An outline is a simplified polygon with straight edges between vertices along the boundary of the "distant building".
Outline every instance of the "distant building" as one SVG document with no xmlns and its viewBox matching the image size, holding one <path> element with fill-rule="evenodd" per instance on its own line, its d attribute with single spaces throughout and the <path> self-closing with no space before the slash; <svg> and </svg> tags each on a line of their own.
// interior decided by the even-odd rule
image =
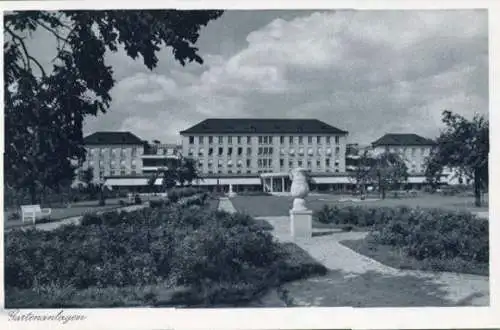
<svg viewBox="0 0 500 330">
<path fill-rule="evenodd" d="M 138 137 L 130 132 L 96 132 L 84 138 L 84 142 L 87 153 L 86 159 L 82 165 L 81 169 L 93 168 L 93 173 L 94 181 L 98 182 L 106 177 L 115 176 L 135 175 L 142 174 L 142 161 L 141 157 L 144 151 L 144 142 Z"/>
<path fill-rule="evenodd" d="M 425 171 L 425 162 L 427 157 L 430 156 L 431 150 L 435 147 L 436 143 L 432 140 L 423 137 L 416 134 L 386 134 L 372 143 L 372 151 L 374 155 L 377 155 L 384 152 L 389 152 L 398 153 L 406 163 L 410 175 L 423 175 Z"/>
</svg>

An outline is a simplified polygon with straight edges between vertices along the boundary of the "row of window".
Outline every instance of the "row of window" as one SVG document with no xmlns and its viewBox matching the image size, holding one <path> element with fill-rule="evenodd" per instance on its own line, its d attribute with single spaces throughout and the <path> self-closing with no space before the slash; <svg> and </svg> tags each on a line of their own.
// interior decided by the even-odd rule
<svg viewBox="0 0 500 330">
<path fill-rule="evenodd" d="M 405 147 L 401 147 L 399 148 L 386 146 L 385 149 L 386 152 L 399 153 L 406 153 L 409 151 L 411 154 L 411 156 L 416 156 L 416 155 L 418 148 L 414 147 L 409 148 Z M 429 149 L 429 148 L 422 147 L 418 149 L 420 149 L 420 153 L 421 155 L 425 155 Z"/>
<path fill-rule="evenodd" d="M 118 164 L 119 163 L 122 167 L 127 165 L 128 161 L 122 159 L 118 163 L 118 161 L 112 160 L 108 162 L 106 162 L 102 160 L 97 161 L 93 161 L 93 160 L 88 162 L 89 166 L 90 167 L 94 168 L 97 163 L 98 165 L 98 167 L 101 168 L 109 166 L 114 167 L 116 167 Z M 132 168 L 136 168 L 137 164 L 137 160 L 133 159 L 131 161 L 131 166 Z"/>
<path fill-rule="evenodd" d="M 233 161 L 229 160 L 226 162 L 221 159 L 217 160 L 217 167 L 222 168 L 225 164 L 228 167 L 232 167 L 235 163 L 236 167 L 242 167 L 244 163 L 241 159 L 233 163 Z M 257 161 L 257 167 L 272 167 L 272 158 L 259 158 Z M 332 164 L 336 167 L 338 167 L 340 163 L 339 160 L 335 160 L 325 159 L 325 166 L 329 168 Z M 295 165 L 301 167 L 305 164 L 303 160 L 292 161 L 294 160 L 288 160 L 288 166 L 292 167 Z M 214 167 L 214 163 L 210 158 L 207 163 L 208 168 Z M 280 159 L 279 161 L 280 167 L 285 167 L 285 159 Z M 246 167 L 251 167 L 251 160 L 246 158 Z M 310 160 L 306 160 L 307 167 L 312 167 L 313 162 Z M 316 160 L 316 167 L 321 167 L 321 160 Z M 204 163 L 203 161 L 198 161 L 198 166 L 203 167 Z"/>
<path fill-rule="evenodd" d="M 280 155 L 283 155 L 287 153 L 291 155 L 295 155 L 296 154 L 301 155 L 305 155 L 305 148 L 300 147 L 296 149 L 295 148 L 291 148 L 287 150 L 284 148 L 280 148 Z M 258 147 L 258 155 L 272 155 L 275 148 L 269 147 Z M 220 146 L 217 150 L 217 155 L 221 156 L 225 154 L 228 155 L 233 155 L 233 148 L 229 147 L 226 149 Z M 204 148 L 199 148 L 197 153 L 199 157 L 207 156 L 214 156 L 214 148 L 208 148 L 208 152 L 206 154 Z M 316 155 L 323 155 L 323 148 L 318 148 L 316 149 L 310 148 L 307 149 L 307 154 L 311 156 Z M 244 147 L 239 147 L 235 149 L 238 156 L 242 156 L 244 153 Z M 190 148 L 188 151 L 188 156 L 194 156 L 195 152 L 194 148 Z M 332 148 L 325 148 L 325 155 L 332 155 Z M 252 155 L 252 148 L 248 147 L 246 150 L 246 155 Z M 335 153 L 337 156 L 340 152 L 340 147 L 335 147 Z"/>
<path fill-rule="evenodd" d="M 273 144 L 275 140 L 279 139 L 279 144 L 284 144 L 287 139 L 289 144 L 304 144 L 305 140 L 309 144 L 313 144 L 313 140 L 318 144 L 323 144 L 321 143 L 330 144 L 331 142 L 331 136 L 300 136 L 258 136 L 258 144 L 264 145 L 269 144 Z M 237 144 L 251 144 L 251 136 L 226 136 L 227 143 L 230 144 L 236 143 Z M 198 136 L 198 144 L 204 144 L 207 138 L 208 144 L 213 144 L 215 140 L 215 136 Z M 224 140 L 224 136 L 218 136 L 217 139 L 218 144 L 223 144 Z M 195 136 L 189 136 L 189 144 L 195 144 Z M 340 143 L 340 136 L 334 136 L 335 145 Z"/>
</svg>

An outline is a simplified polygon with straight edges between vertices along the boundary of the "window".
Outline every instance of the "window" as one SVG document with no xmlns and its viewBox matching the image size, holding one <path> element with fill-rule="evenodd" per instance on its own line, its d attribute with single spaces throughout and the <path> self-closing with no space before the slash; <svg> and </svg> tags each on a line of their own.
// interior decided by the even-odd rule
<svg viewBox="0 0 500 330">
<path fill-rule="evenodd" d="M 268 166 L 271 167 L 272 167 L 272 159 L 268 159 Z"/>
<path fill-rule="evenodd" d="M 194 149 L 193 148 L 189 148 L 188 152 L 188 156 L 193 156 L 194 152 Z"/>
<path fill-rule="evenodd" d="M 258 159 L 258 167 L 262 167 L 262 159 Z"/>
<path fill-rule="evenodd" d="M 290 155 L 294 155 L 295 153 L 295 151 L 292 147 L 289 151 Z"/>
<path fill-rule="evenodd" d="M 234 148 L 230 147 L 228 149 L 228 155 L 232 155 L 232 151 L 233 149 Z"/>
<path fill-rule="evenodd" d="M 289 143 L 290 145 L 294 143 L 294 137 L 293 136 L 289 136 Z"/>
<path fill-rule="evenodd" d="M 312 168 L 312 163 L 309 159 L 307 162 L 307 168 L 310 168 L 308 169 Z"/>
<path fill-rule="evenodd" d="M 213 155 L 213 149 L 211 146 L 208 150 L 208 154 L 209 156 Z"/>
<path fill-rule="evenodd" d="M 209 136 L 208 138 L 208 142 L 209 144 L 213 144 L 213 136 Z"/>
<path fill-rule="evenodd" d="M 203 167 L 203 161 L 199 160 L 201 161 L 198 161 L 198 167 Z"/>
<path fill-rule="evenodd" d="M 339 160 L 335 160 L 335 163 L 334 164 L 336 167 L 339 166 Z"/>
<path fill-rule="evenodd" d="M 222 168 L 223 164 L 223 163 L 222 159 L 219 159 L 218 162 L 218 168 Z"/>
<path fill-rule="evenodd" d="M 241 156 L 243 152 L 243 148 L 242 147 L 238 147 L 238 152 L 237 150 L 238 156 Z"/>
<path fill-rule="evenodd" d="M 263 144 L 263 137 L 261 136 L 258 137 L 258 142 L 259 144 Z"/>
<path fill-rule="evenodd" d="M 321 144 L 321 136 L 317 136 L 317 144 Z"/>
<path fill-rule="evenodd" d="M 218 144 L 223 144 L 223 136 L 219 136 L 218 139 Z"/>
<path fill-rule="evenodd" d="M 331 137 L 330 136 L 326 136 L 326 144 L 330 144 L 331 140 Z"/>
<path fill-rule="evenodd" d="M 339 144 L 339 140 L 340 140 L 339 136 L 335 136 L 335 144 Z"/>
<path fill-rule="evenodd" d="M 210 159 L 208 161 L 208 166 L 210 169 L 213 165 L 213 161 L 214 160 Z"/>
<path fill-rule="evenodd" d="M 284 167 L 284 159 L 281 158 L 280 161 L 280 167 Z"/>
<path fill-rule="evenodd" d="M 302 160 L 299 160 L 298 162 L 298 166 L 301 167 L 302 167 L 303 163 Z"/>
<path fill-rule="evenodd" d="M 247 150 L 247 155 L 251 155 L 252 151 L 250 147 L 248 147 Z"/>
<path fill-rule="evenodd" d="M 249 136 L 247 136 L 247 144 L 250 144 L 251 142 L 251 137 Z"/>
<path fill-rule="evenodd" d="M 299 144 L 303 144 L 303 137 L 301 136 L 298 137 L 298 142 Z"/>
<path fill-rule="evenodd" d="M 189 136 L 189 144 L 194 144 L 194 136 Z"/>
<path fill-rule="evenodd" d="M 231 174 L 232 174 L 232 170 L 228 170 L 228 173 Z"/>
<path fill-rule="evenodd" d="M 414 148 L 411 148 L 411 156 L 414 157 L 416 153 L 416 148 L 412 147 Z"/>
<path fill-rule="evenodd" d="M 284 144 L 285 142 L 285 137 L 284 136 L 280 136 L 280 144 Z"/>
<path fill-rule="evenodd" d="M 326 167 L 330 167 L 330 159 L 326 159 Z"/>
<path fill-rule="evenodd" d="M 280 155 L 284 155 L 285 153 L 285 148 L 280 148 Z"/>
<path fill-rule="evenodd" d="M 335 153 L 338 155 L 340 152 L 340 147 L 336 147 L 335 149 Z"/>
<path fill-rule="evenodd" d="M 332 152 L 331 148 L 327 148 L 326 150 L 326 154 L 328 155 L 331 155 Z"/>
<path fill-rule="evenodd" d="M 313 153 L 313 148 L 308 148 L 308 155 L 312 156 L 314 152 Z"/>
<path fill-rule="evenodd" d="M 293 161 L 290 160 L 288 163 L 289 168 L 293 168 Z"/>
<path fill-rule="evenodd" d="M 203 144 L 204 142 L 204 137 L 203 136 L 199 136 L 198 140 L 199 138 L 199 144 Z"/>
<path fill-rule="evenodd" d="M 199 157 L 203 157 L 204 155 L 204 148 L 200 148 L 198 154 Z"/>
<path fill-rule="evenodd" d="M 228 138 L 228 144 L 232 144 L 232 136 L 228 136 L 227 140 Z"/>
<path fill-rule="evenodd" d="M 323 153 L 323 149 L 322 148 L 318 148 L 317 152 L 318 150 L 318 155 L 322 155 Z"/>
<path fill-rule="evenodd" d="M 239 136 L 237 138 L 237 143 L 240 144 L 241 144 L 242 138 L 243 137 Z"/>
<path fill-rule="evenodd" d="M 313 138 L 312 136 L 308 136 L 308 144 L 312 144 Z"/>
<path fill-rule="evenodd" d="M 322 161 L 318 160 L 316 161 L 316 165 L 318 168 L 321 167 L 321 162 Z"/>
<path fill-rule="evenodd" d="M 233 164 L 232 160 L 228 160 L 227 162 L 227 166 L 229 167 L 232 167 Z"/>
<path fill-rule="evenodd" d="M 241 159 L 237 161 L 237 167 L 240 167 L 238 168 L 242 167 L 242 160 Z"/>
<path fill-rule="evenodd" d="M 304 148 L 299 148 L 299 152 L 298 150 L 299 155 L 303 155 L 304 153 Z"/>
<path fill-rule="evenodd" d="M 251 161 L 252 160 L 248 159 L 246 161 L 246 166 L 249 167 L 251 166 Z"/>
<path fill-rule="evenodd" d="M 272 136 L 268 136 L 268 144 L 272 144 L 273 142 L 273 137 Z"/>
<path fill-rule="evenodd" d="M 258 155 L 262 155 L 263 153 L 263 149 L 264 148 L 260 147 L 258 149 Z"/>
<path fill-rule="evenodd" d="M 221 156 L 222 156 L 223 152 L 223 147 L 219 147 L 218 150 L 218 155 Z"/>
<path fill-rule="evenodd" d="M 269 154 L 272 155 L 273 153 L 273 149 L 275 148 L 269 147 Z"/>
</svg>

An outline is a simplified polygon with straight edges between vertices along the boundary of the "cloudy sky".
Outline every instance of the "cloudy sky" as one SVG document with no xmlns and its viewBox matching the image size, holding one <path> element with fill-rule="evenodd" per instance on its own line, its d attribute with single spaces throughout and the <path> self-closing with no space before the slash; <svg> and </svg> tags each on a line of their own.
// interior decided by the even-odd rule
<svg viewBox="0 0 500 330">
<path fill-rule="evenodd" d="M 470 118 L 475 112 L 488 113 L 488 36 L 486 11 L 449 11 L 229 11 L 202 30 L 198 46 L 205 63 L 201 65 L 194 63 L 183 67 L 172 59 L 171 50 L 165 48 L 160 55 L 160 65 L 151 72 L 141 62 L 130 59 L 122 52 L 108 55 L 107 61 L 115 71 L 116 85 L 112 91 L 113 103 L 108 113 L 86 121 L 85 133 L 101 130 L 128 130 L 147 140 L 158 139 L 164 142 L 176 142 L 179 138 L 178 132 L 206 118 L 213 117 L 296 118 L 316 118 L 349 132 L 349 142 L 369 143 L 386 133 L 408 132 L 434 138 L 441 126 L 441 112 L 446 108 Z"/>
</svg>

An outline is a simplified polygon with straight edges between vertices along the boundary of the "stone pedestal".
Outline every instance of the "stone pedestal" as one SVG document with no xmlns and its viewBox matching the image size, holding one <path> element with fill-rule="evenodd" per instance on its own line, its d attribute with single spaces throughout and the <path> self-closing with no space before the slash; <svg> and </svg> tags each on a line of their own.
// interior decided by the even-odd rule
<svg viewBox="0 0 500 330">
<path fill-rule="evenodd" d="M 229 190 L 228 197 L 232 197 L 236 196 L 236 194 L 233 190 L 233 187 L 230 183 L 229 188 Z"/>
<path fill-rule="evenodd" d="M 304 238 L 309 240 L 312 236 L 312 217 L 313 211 L 307 209 L 295 210 L 291 209 L 290 212 L 290 218 L 291 234 L 292 238 L 297 239 Z"/>
</svg>

